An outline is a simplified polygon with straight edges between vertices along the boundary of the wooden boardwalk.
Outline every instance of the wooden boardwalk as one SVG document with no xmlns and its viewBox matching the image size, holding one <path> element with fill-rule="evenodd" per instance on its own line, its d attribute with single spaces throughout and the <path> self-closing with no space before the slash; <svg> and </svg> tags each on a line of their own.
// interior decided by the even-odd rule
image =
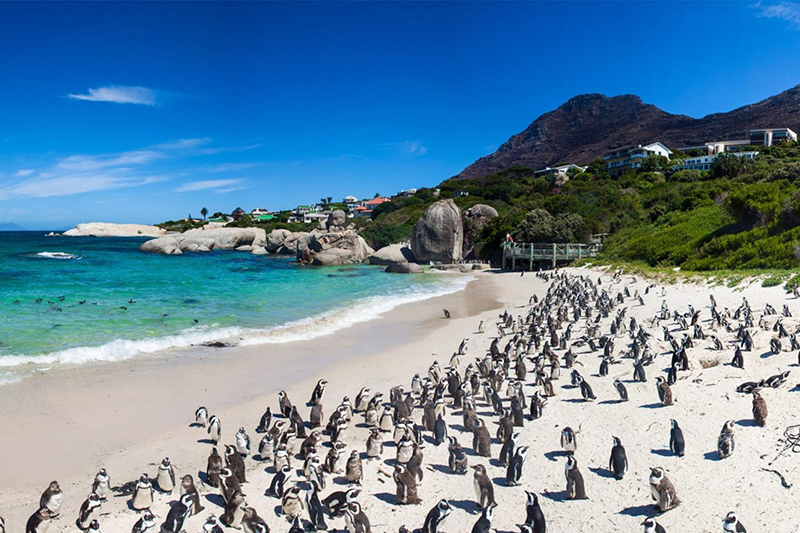
<svg viewBox="0 0 800 533">
<path fill-rule="evenodd" d="M 602 248 L 602 243 L 588 244 L 524 243 L 508 243 L 503 244 L 502 267 L 505 271 L 510 262 L 511 269 L 515 271 L 517 262 L 528 262 L 529 270 L 532 271 L 534 263 L 548 262 L 554 269 L 558 262 L 569 262 L 586 257 L 595 257 Z"/>
</svg>

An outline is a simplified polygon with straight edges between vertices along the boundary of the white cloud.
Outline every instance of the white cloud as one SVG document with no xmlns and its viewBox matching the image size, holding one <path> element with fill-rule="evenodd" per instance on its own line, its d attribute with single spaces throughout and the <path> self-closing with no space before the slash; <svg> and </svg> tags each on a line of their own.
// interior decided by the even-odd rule
<svg viewBox="0 0 800 533">
<path fill-rule="evenodd" d="M 135 176 L 127 177 L 121 174 L 109 173 L 100 173 L 98 174 L 48 175 L 41 175 L 34 178 L 0 190 L 0 198 L 17 197 L 44 198 L 71 195 L 113 189 L 135 187 L 146 185 L 164 180 L 166 178 L 155 176 Z"/>
<path fill-rule="evenodd" d="M 423 155 L 427 153 L 428 149 L 421 141 L 406 140 L 399 142 L 384 143 L 380 145 L 390 147 L 402 154 L 409 155 Z"/>
<path fill-rule="evenodd" d="M 777 18 L 788 22 L 797 29 L 800 29 L 800 3 L 784 1 L 775 3 L 771 2 L 764 2 L 760 1 L 749 6 L 757 11 L 757 16 L 761 18 Z"/>
<path fill-rule="evenodd" d="M 170 150 L 182 150 L 194 148 L 204 145 L 212 141 L 212 139 L 205 137 L 201 138 L 196 138 L 180 139 L 155 145 L 155 148 Z"/>
<path fill-rule="evenodd" d="M 125 104 L 134 104 L 152 106 L 156 105 L 156 93 L 151 89 L 145 87 L 135 86 L 106 86 L 95 89 L 90 87 L 87 94 L 69 94 L 68 97 L 72 99 L 97 102 L 107 102 Z"/>
<path fill-rule="evenodd" d="M 26 177 L 34 173 L 34 169 L 19 169 L 14 175 L 14 176 L 19 177 Z"/>
<path fill-rule="evenodd" d="M 188 182 L 175 189 L 176 192 L 190 192 L 206 190 L 215 190 L 220 193 L 225 192 L 229 192 L 240 189 L 239 185 L 243 182 L 237 178 L 235 179 L 205 180 L 192 182 Z"/>
</svg>

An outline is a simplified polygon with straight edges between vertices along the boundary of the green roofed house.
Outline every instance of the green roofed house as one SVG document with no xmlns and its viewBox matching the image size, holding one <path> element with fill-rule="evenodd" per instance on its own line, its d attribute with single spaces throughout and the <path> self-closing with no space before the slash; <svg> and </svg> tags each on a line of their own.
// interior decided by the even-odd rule
<svg viewBox="0 0 800 533">
<path fill-rule="evenodd" d="M 270 221 L 275 219 L 275 216 L 272 214 L 263 214 L 255 216 L 253 220 L 256 222 L 265 222 Z"/>
</svg>

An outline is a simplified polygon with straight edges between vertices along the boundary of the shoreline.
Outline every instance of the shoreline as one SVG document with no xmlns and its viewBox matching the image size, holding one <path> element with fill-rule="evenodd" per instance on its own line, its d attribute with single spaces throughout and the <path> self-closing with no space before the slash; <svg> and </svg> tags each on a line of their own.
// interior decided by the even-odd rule
<svg viewBox="0 0 800 533">
<path fill-rule="evenodd" d="M 66 516 L 76 515 L 96 470 L 103 466 L 113 475 L 115 484 L 136 478 L 151 463 L 160 461 L 162 452 L 172 457 L 176 465 L 204 464 L 205 457 L 189 462 L 186 457 L 188 450 L 165 452 L 193 420 L 194 409 L 204 404 L 224 422 L 223 436 L 231 440 L 238 425 L 253 426 L 260 414 L 231 423 L 237 412 L 262 411 L 280 389 L 286 389 L 298 405 L 320 376 L 334 374 L 345 375 L 363 368 L 367 360 L 384 372 L 369 373 L 369 379 L 387 379 L 397 373 L 376 361 L 391 361 L 398 352 L 406 352 L 437 331 L 458 324 L 462 328 L 478 314 L 503 307 L 492 295 L 496 274 L 487 272 L 476 275 L 462 290 L 397 306 L 378 317 L 311 340 L 224 348 L 194 346 L 112 362 L 100 362 L 43 372 L 0 387 L 0 419 L 9 427 L 25 428 L 22 432 L 1 432 L 0 451 L 20 457 L 5 468 L 5 479 L 24 480 L 20 483 L 4 483 L 0 490 L 0 512 L 13 531 L 15 522 L 23 526 L 42 489 L 51 479 L 58 479 L 68 498 Z M 442 319 L 442 305 L 453 309 L 451 321 Z M 344 393 L 354 397 L 360 387 L 353 383 Z M 54 523 L 50 530 L 60 531 L 62 524 Z M 125 466 L 134 464 L 141 465 L 129 471 Z M 208 454 L 204 446 L 199 454 Z"/>
</svg>

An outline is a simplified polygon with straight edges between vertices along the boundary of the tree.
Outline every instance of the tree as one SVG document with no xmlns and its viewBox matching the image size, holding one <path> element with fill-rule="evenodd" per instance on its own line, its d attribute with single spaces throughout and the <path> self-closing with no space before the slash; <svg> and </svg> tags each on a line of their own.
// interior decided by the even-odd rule
<svg viewBox="0 0 800 533">
<path fill-rule="evenodd" d="M 641 168 L 646 171 L 652 172 L 668 168 L 670 161 L 668 157 L 660 155 L 653 154 L 646 157 L 642 162 Z"/>
<path fill-rule="evenodd" d="M 329 197 L 328 195 L 326 204 L 331 204 L 333 198 L 330 195 Z"/>
<path fill-rule="evenodd" d="M 326 205 L 326 198 L 320 198 L 320 202 L 322 205 Z"/>
<path fill-rule="evenodd" d="M 742 158 L 732 154 L 723 153 L 717 156 L 711 166 L 711 170 L 714 177 L 735 177 L 744 172 L 745 166 Z"/>
<path fill-rule="evenodd" d="M 208 213 L 208 209 L 205 207 L 203 207 L 200 212 L 203 217 L 204 221 L 206 220 Z"/>
</svg>

